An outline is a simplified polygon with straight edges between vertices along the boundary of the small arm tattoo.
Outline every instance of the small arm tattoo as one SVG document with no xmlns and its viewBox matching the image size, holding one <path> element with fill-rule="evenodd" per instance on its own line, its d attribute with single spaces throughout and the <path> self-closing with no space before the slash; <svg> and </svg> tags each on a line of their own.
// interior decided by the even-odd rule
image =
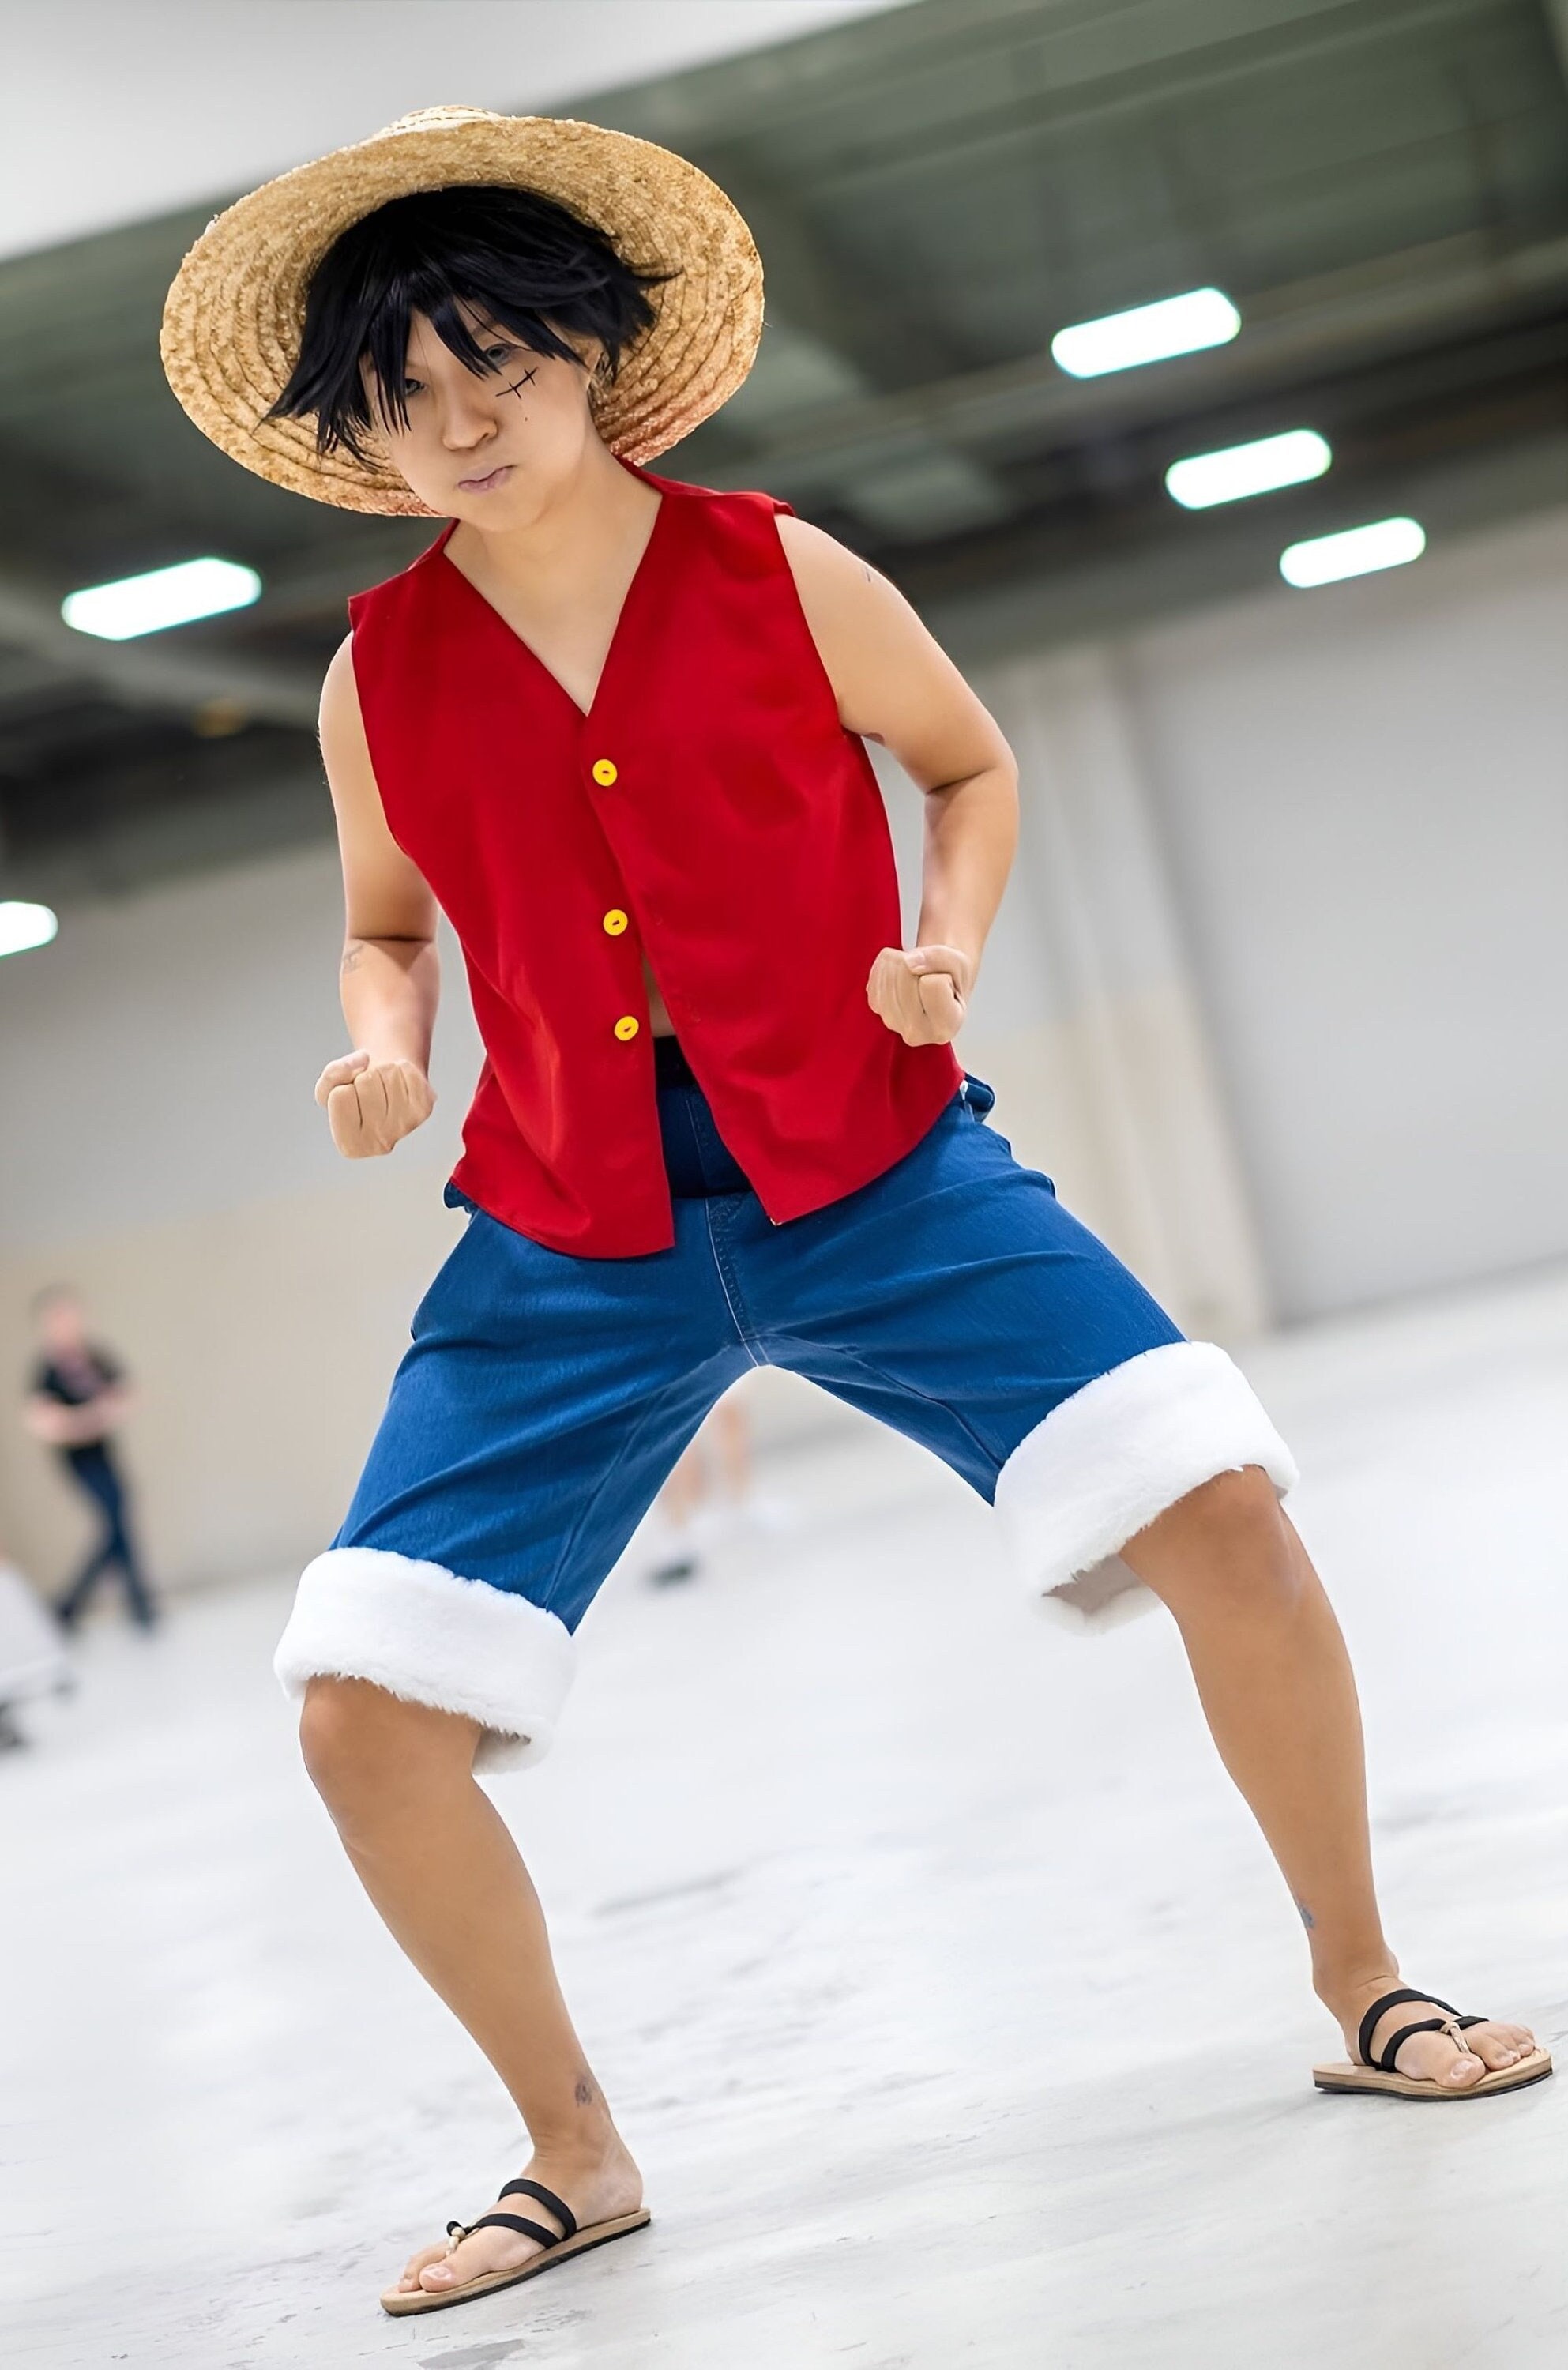
<svg viewBox="0 0 1568 2370">
<path fill-rule="evenodd" d="M 347 973 L 355 971 L 364 951 L 363 942 L 355 940 L 346 946 L 340 961 L 340 972 Z"/>
</svg>

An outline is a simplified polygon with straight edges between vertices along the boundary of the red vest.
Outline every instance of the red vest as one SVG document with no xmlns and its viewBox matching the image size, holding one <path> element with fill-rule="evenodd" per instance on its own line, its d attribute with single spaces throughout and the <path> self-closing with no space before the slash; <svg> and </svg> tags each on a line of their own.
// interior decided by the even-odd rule
<svg viewBox="0 0 1568 2370">
<path fill-rule="evenodd" d="M 861 741 L 843 729 L 778 535 L 778 502 L 756 494 L 719 494 L 653 477 L 663 498 L 587 715 L 444 553 L 452 526 L 403 573 L 350 600 L 355 676 L 375 771 L 390 832 L 427 880 L 461 941 L 486 1056 L 454 1182 L 493 1216 L 553 1249 L 593 1258 L 649 1254 L 675 1239 L 658 1122 L 643 949 L 721 1134 L 775 1223 L 828 1205 L 891 1168 L 927 1133 L 963 1076 L 951 1047 L 908 1047 L 867 1006 L 865 985 L 878 949 L 903 943 L 894 858 L 881 793 Z"/>
</svg>

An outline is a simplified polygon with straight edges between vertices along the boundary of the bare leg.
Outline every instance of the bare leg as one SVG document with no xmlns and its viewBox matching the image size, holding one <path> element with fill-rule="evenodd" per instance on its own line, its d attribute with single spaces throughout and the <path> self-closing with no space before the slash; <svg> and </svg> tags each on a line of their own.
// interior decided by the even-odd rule
<svg viewBox="0 0 1568 2370">
<path fill-rule="evenodd" d="M 1372 2000 L 1399 1982 L 1397 1963 L 1382 1932 L 1371 1867 L 1361 1724 L 1355 1684 L 1338 1624 L 1307 1554 L 1263 1474 L 1251 1470 L 1220 1476 L 1172 1507 L 1124 1548 L 1124 1559 L 1167 1605 L 1179 1625 L 1211 1732 L 1227 1767 L 1249 1803 L 1291 1890 L 1309 1939 L 1315 1991 L 1340 2024 L 1353 2058 L 1359 2021 Z M 1525 2028 L 1494 2022 L 1470 2030 L 1465 2056 L 1442 2033 L 1418 2034 L 1401 2049 L 1400 2070 L 1465 2088 L 1489 2067 L 1511 2064 L 1533 2044 Z M 1375 2046 L 1422 2010 L 1396 2009 L 1374 2036 Z"/>
<path fill-rule="evenodd" d="M 750 1445 L 750 1424 L 745 1405 L 738 1394 L 732 1393 L 719 1400 L 710 1419 L 715 1447 L 727 1494 L 733 1504 L 742 1505 L 749 1495 L 752 1478 Z"/>
<path fill-rule="evenodd" d="M 684 1527 L 690 1520 L 708 1493 L 708 1477 L 706 1458 L 700 1434 L 684 1450 L 659 1492 L 658 1505 L 673 1524 Z"/>
<path fill-rule="evenodd" d="M 614 2124 L 561 1998 L 538 1899 L 508 1829 L 471 1773 L 479 1731 L 472 1721 L 402 1701 L 364 1682 L 317 1678 L 309 1687 L 300 1727 L 306 1765 L 370 1898 L 406 1954 L 466 2027 L 515 2100 L 535 2145 L 528 2173 L 561 2196 L 582 2224 L 633 2211 L 641 2202 L 641 2179 Z M 489 2229 L 461 2243 L 449 2257 L 444 2242 L 415 2256 L 402 2278 L 404 2288 L 446 2286 L 525 2261 L 536 2244 L 506 2230 Z M 529 2202 L 527 2218 L 544 2219 L 543 2209 Z"/>
</svg>

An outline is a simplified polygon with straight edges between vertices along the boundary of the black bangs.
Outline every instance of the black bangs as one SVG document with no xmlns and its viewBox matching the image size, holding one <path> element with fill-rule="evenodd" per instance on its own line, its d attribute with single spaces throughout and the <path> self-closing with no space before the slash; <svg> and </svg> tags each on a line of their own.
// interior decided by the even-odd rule
<svg viewBox="0 0 1568 2370">
<path fill-rule="evenodd" d="M 309 284 L 300 358 L 268 418 L 314 417 L 319 453 L 342 447 L 362 462 L 369 458 L 363 440 L 374 424 L 361 364 L 368 360 L 375 376 L 377 409 L 386 427 L 408 425 L 404 382 L 410 320 L 421 314 L 468 370 L 480 376 L 491 369 L 462 315 L 463 305 L 480 312 L 542 356 L 576 360 L 569 336 L 598 341 L 612 376 L 625 350 L 654 319 L 646 291 L 671 275 L 636 270 L 622 260 L 607 238 L 553 201 L 527 190 L 484 185 L 453 187 L 397 198 L 350 227 L 328 251 Z"/>
</svg>

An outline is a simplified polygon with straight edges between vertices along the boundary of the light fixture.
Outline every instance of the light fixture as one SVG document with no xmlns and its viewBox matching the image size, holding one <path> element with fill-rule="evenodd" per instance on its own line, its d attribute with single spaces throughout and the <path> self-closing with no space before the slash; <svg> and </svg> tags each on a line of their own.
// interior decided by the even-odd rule
<svg viewBox="0 0 1568 2370">
<path fill-rule="evenodd" d="M 55 914 L 47 905 L 23 901 L 0 901 L 0 957 L 12 955 L 43 946 L 51 942 L 57 935 L 58 922 Z"/>
<path fill-rule="evenodd" d="M 1298 429 L 1229 447 L 1183 458 L 1171 464 L 1165 476 L 1166 489 L 1182 508 L 1199 509 L 1254 496 L 1320 477 L 1331 466 L 1332 455 L 1329 443 L 1314 431 Z"/>
<path fill-rule="evenodd" d="M 81 632 L 116 642 L 248 605 L 259 597 L 262 581 L 254 569 L 219 558 L 205 557 L 70 593 L 62 603 L 62 615 L 68 625 Z"/>
<path fill-rule="evenodd" d="M 1358 575 L 1407 564 L 1421 557 L 1427 546 L 1424 532 L 1417 521 L 1401 515 L 1291 545 L 1280 555 L 1279 571 L 1286 582 L 1297 588 L 1312 588 Z"/>
<path fill-rule="evenodd" d="M 1231 301 L 1216 288 L 1203 288 L 1060 329 L 1051 341 L 1051 354 L 1060 368 L 1075 377 L 1090 377 L 1223 344 L 1237 336 L 1241 317 Z"/>
</svg>

